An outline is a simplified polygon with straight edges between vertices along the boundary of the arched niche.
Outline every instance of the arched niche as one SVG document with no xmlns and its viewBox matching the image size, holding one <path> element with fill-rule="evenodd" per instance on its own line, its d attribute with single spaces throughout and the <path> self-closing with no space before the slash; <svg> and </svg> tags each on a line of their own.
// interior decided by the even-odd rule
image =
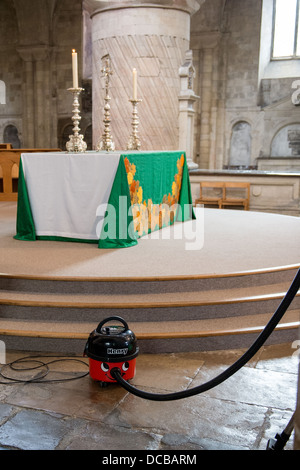
<svg viewBox="0 0 300 470">
<path fill-rule="evenodd" d="M 300 123 L 296 123 L 294 124 L 286 125 L 277 132 L 274 137 L 272 141 L 271 146 L 270 157 L 285 157 L 300 156 Z"/>
<path fill-rule="evenodd" d="M 229 166 L 231 167 L 246 168 L 250 166 L 251 158 L 251 126 L 248 122 L 244 121 L 240 121 L 235 124 L 232 129 L 231 141 L 230 146 L 230 151 Z"/>
<path fill-rule="evenodd" d="M 14 125 L 10 124 L 5 127 L 3 135 L 3 139 L 4 143 L 10 143 L 14 149 L 18 149 L 21 148 L 21 143 L 20 141 L 17 127 Z"/>
</svg>

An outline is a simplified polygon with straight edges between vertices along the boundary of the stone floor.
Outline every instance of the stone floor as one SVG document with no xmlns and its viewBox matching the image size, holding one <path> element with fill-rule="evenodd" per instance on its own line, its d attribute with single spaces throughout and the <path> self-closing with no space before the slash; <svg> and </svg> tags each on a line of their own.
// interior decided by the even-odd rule
<svg viewBox="0 0 300 470">
<path fill-rule="evenodd" d="M 117 384 L 102 388 L 90 378 L 89 374 L 77 379 L 88 371 L 88 360 L 77 357 L 85 363 L 67 359 L 49 365 L 49 373 L 44 380 L 60 379 L 62 381 L 49 383 L 21 383 L 0 384 L 0 450 L 137 450 L 158 451 L 184 450 L 188 451 L 209 450 L 265 450 L 268 440 L 283 431 L 293 413 L 296 404 L 298 371 L 298 355 L 294 343 L 263 347 L 249 363 L 227 380 L 215 388 L 196 396 L 175 401 L 163 402 L 149 401 L 130 394 Z M 136 375 L 132 382 L 138 388 L 160 393 L 193 387 L 214 377 L 234 362 L 242 354 L 242 350 L 154 355 L 138 355 Z M 23 381 L 43 372 L 44 368 L 27 371 L 14 371 L 2 365 L 2 373 Z M 6 363 L 32 353 L 6 351 Z M 286 446 L 286 450 L 294 449 L 294 439 L 293 434 Z M 30 362 L 16 367 L 31 367 L 37 364 Z M 48 361 L 52 359 L 42 357 L 40 361 Z M 76 380 L 64 381 L 75 376 Z"/>
</svg>

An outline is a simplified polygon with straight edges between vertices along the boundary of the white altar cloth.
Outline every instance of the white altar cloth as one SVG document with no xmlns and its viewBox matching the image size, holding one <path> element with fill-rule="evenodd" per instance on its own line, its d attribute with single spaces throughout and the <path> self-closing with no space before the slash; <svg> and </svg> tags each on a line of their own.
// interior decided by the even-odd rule
<svg viewBox="0 0 300 470">
<path fill-rule="evenodd" d="M 69 154 L 60 152 L 54 153 L 21 154 L 23 171 L 31 206 L 37 236 L 51 236 L 64 237 L 88 240 L 98 240 L 103 220 L 97 216 L 97 210 L 100 205 L 107 204 L 118 166 L 121 153 L 101 153 L 91 152 L 75 154 Z"/>
</svg>

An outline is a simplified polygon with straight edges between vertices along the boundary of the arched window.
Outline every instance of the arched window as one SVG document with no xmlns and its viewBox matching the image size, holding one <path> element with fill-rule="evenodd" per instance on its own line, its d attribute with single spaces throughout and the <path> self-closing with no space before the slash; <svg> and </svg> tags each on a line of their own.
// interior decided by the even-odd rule
<svg viewBox="0 0 300 470">
<path fill-rule="evenodd" d="M 262 0 L 262 8 L 259 63 L 259 80 L 277 78 L 293 78 L 300 77 L 300 0 Z"/>
</svg>

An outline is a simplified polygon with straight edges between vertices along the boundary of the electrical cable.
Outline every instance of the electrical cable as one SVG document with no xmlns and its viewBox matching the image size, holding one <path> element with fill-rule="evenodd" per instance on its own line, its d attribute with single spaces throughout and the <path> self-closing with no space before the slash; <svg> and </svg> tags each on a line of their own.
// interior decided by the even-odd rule
<svg viewBox="0 0 300 470">
<path fill-rule="evenodd" d="M 83 373 L 74 377 L 66 377 L 58 379 L 49 379 L 45 380 L 45 377 L 51 372 L 49 366 L 49 365 L 60 362 L 74 361 L 83 364 L 88 367 L 89 365 L 83 360 L 67 356 L 34 355 L 30 355 L 28 356 L 22 357 L 11 362 L 3 365 L 0 371 L 0 376 L 4 379 L 8 381 L 6 382 L 0 381 L 0 385 L 9 385 L 19 383 L 46 383 L 65 382 L 79 379 L 86 376 L 90 373 L 88 372 Z M 14 371 L 23 372 L 30 371 L 38 369 L 42 369 L 39 374 L 32 378 L 28 379 L 19 379 L 5 375 L 5 369 L 9 369 Z M 24 367 L 20 368 L 16 366 L 23 363 L 29 363 L 36 364 L 29 367 Z M 45 362 L 40 360 L 38 360 L 44 358 L 53 358 L 52 361 Z"/>
<path fill-rule="evenodd" d="M 180 399 L 190 397 L 207 391 L 223 382 L 244 366 L 256 353 L 268 338 L 284 315 L 298 291 L 300 287 L 300 269 L 299 269 L 292 282 L 286 294 L 274 314 L 258 337 L 250 347 L 238 360 L 219 375 L 205 383 L 187 390 L 163 394 L 157 394 L 140 390 L 123 379 L 121 373 L 120 369 L 116 367 L 111 370 L 111 375 L 121 386 L 129 392 L 141 398 L 156 401 L 167 401 Z"/>
</svg>

